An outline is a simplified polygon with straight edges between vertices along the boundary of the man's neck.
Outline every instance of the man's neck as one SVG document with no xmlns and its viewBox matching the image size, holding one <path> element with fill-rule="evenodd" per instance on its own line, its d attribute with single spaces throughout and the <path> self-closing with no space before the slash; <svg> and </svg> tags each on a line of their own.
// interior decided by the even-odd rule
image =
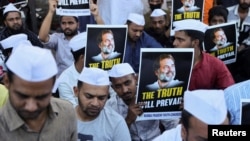
<svg viewBox="0 0 250 141">
<path fill-rule="evenodd" d="M 28 130 L 32 131 L 33 132 L 37 132 L 37 133 L 41 131 L 45 123 L 47 118 L 48 118 L 48 110 L 46 110 L 42 112 L 38 117 L 38 118 L 30 120 L 24 120 L 27 126 L 28 126 Z"/>
</svg>

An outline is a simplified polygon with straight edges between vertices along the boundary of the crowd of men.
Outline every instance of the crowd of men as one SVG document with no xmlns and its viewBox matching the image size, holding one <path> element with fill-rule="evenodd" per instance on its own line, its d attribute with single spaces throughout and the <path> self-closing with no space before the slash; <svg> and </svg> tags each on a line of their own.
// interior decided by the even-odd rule
<svg viewBox="0 0 250 141">
<path fill-rule="evenodd" d="M 99 141 L 103 140 L 122 141 L 160 141 L 169 140 L 173 141 L 208 140 L 208 125 L 231 125 L 250 124 L 246 121 L 242 122 L 240 112 L 241 104 L 241 99 L 250 99 L 250 54 L 249 45 L 245 40 L 249 35 L 249 30 L 244 25 L 250 22 L 250 0 L 236 0 L 232 1 L 214 0 L 213 6 L 208 9 L 208 24 L 202 21 L 191 19 L 186 19 L 172 23 L 170 9 L 163 9 L 164 0 L 147 0 L 150 11 L 145 14 L 143 10 L 145 6 L 141 0 L 101 0 L 96 2 L 89 0 L 89 6 L 92 20 L 86 20 L 87 18 L 64 15 L 55 15 L 59 0 L 48 0 L 48 11 L 41 25 L 38 35 L 31 31 L 23 24 L 21 12 L 12 2 L 5 6 L 2 17 L 5 26 L 0 32 L 0 42 L 1 46 L 0 57 L 0 134 L 0 139 L 6 141 L 20 140 L 18 141 L 36 140 L 43 141 L 47 140 L 64 141 Z M 142 48 L 194 48 L 194 57 L 189 86 L 185 92 L 181 106 L 181 117 L 177 119 L 136 120 L 138 116 L 142 115 L 144 103 L 136 103 L 140 60 L 140 53 Z M 115 65 L 109 70 L 87 67 L 84 63 L 86 50 L 87 34 L 86 28 L 87 24 L 122 25 L 126 24 L 128 28 L 124 61 Z M 225 23 L 229 21 L 237 21 L 237 61 L 231 64 L 226 64 L 221 60 L 203 50 L 203 44 L 205 33 L 209 26 Z M 155 75 L 160 78 L 155 83 L 158 90 L 167 88 L 166 84 L 176 84 L 178 80 L 175 80 L 175 62 L 173 56 L 166 55 L 156 60 L 159 64 L 155 68 Z M 112 31 L 103 31 L 99 38 L 98 46 L 101 50 L 101 57 L 113 52 L 115 45 Z M 55 16 L 59 16 L 61 32 L 51 32 L 51 26 Z M 184 10 L 194 5 L 195 0 L 180 0 Z M 173 72 L 171 76 L 162 68 L 162 63 Z M 175 28 L 171 29 L 171 22 Z M 173 35 L 169 34 L 173 30 Z"/>
</svg>

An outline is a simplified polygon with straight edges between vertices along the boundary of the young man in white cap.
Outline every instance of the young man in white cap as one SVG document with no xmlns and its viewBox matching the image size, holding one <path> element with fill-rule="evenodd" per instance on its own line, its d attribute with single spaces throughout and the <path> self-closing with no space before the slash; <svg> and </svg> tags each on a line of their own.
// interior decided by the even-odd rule
<svg viewBox="0 0 250 141">
<path fill-rule="evenodd" d="M 127 19 L 128 31 L 126 46 L 124 62 L 126 62 L 130 64 L 136 73 L 140 72 L 139 71 L 140 53 L 140 49 L 143 48 L 162 48 L 161 44 L 159 43 L 152 37 L 144 31 L 144 27 L 145 23 L 144 16 L 139 14 L 134 13 L 130 13 Z"/>
<path fill-rule="evenodd" d="M 21 44 L 26 44 L 31 45 L 30 41 L 28 39 L 27 35 L 23 33 L 18 34 L 12 35 L 7 38 L 0 41 L 0 45 L 1 51 L 3 55 L 4 56 L 0 57 L 0 69 L 2 69 L 0 75 L 0 81 L 2 81 L 2 79 L 3 75 L 6 70 L 5 63 L 8 59 L 11 54 L 12 50 L 13 50 L 18 46 Z"/>
<path fill-rule="evenodd" d="M 145 29 L 146 32 L 157 40 L 163 47 L 172 48 L 173 46 L 170 36 L 170 29 L 168 25 L 167 24 L 167 16 L 166 12 L 165 12 L 161 9 L 155 9 L 150 15 L 150 20 L 149 18 L 150 24 L 150 26 L 146 28 Z"/>
<path fill-rule="evenodd" d="M 74 88 L 77 84 L 77 81 L 80 74 L 84 66 L 85 47 L 86 47 L 87 34 L 88 33 L 84 32 L 73 37 L 69 42 L 69 46 L 73 55 L 75 61 L 74 62 L 69 68 L 65 69 L 59 77 L 57 81 L 58 85 L 58 88 L 59 98 L 64 99 L 70 101 L 73 105 L 74 107 L 79 104 L 78 103 L 77 99 L 75 96 L 73 86 Z"/>
<path fill-rule="evenodd" d="M 207 90 L 199 89 L 201 90 L 187 91 L 184 94 L 184 108 L 182 112 L 181 119 L 181 124 L 177 125 L 177 127 L 167 131 L 163 132 L 163 134 L 155 138 L 153 141 L 163 141 L 167 140 L 172 141 L 193 141 L 208 140 L 208 125 L 229 125 L 229 119 L 226 105 L 223 90 Z"/>
<path fill-rule="evenodd" d="M 204 34 L 208 26 L 201 22 L 197 20 L 191 19 L 186 19 L 188 20 L 183 20 L 174 22 L 173 24 L 175 28 L 174 29 L 175 34 L 174 35 L 175 39 L 173 43 L 174 47 L 179 48 L 194 48 L 194 59 L 192 72 L 188 90 L 203 89 L 224 89 L 231 85 L 235 83 L 233 78 L 231 74 L 226 65 L 222 61 L 215 57 L 210 55 L 210 54 L 204 52 L 203 49 L 202 44 L 204 40 Z"/>
<path fill-rule="evenodd" d="M 109 71 L 109 75 L 112 87 L 116 93 L 116 95 L 111 96 L 109 100 L 107 102 L 105 106 L 110 107 L 116 111 L 121 115 L 123 116 L 130 130 L 130 133 L 133 141 L 142 141 L 140 140 L 146 141 L 151 140 L 157 136 L 161 134 L 162 128 L 169 129 L 175 127 L 176 124 L 177 126 L 178 120 L 162 120 L 162 122 L 159 120 L 152 120 L 136 121 L 137 116 L 141 115 L 143 113 L 143 109 L 141 108 L 142 104 L 136 104 L 137 79 L 137 75 L 136 74 L 132 68 L 128 63 L 120 63 L 122 64 L 117 64 L 113 66 L 111 70 Z M 163 125 L 165 122 L 167 126 L 163 127 Z"/>
<path fill-rule="evenodd" d="M 71 141 L 75 141 L 77 137 L 76 118 L 73 106 L 68 102 L 58 99 L 52 98 L 51 95 L 53 86 L 55 82 L 57 71 L 57 67 L 53 55 L 50 50 L 44 49 L 38 47 L 26 46 L 17 47 L 6 62 L 7 72 L 4 78 L 4 83 L 9 92 L 9 99 L 5 105 L 0 111 L 0 136 L 1 140 L 9 141 L 12 140 L 17 140 L 21 141 L 34 140 L 49 141 L 47 140 L 60 141 L 64 140 Z"/>
<path fill-rule="evenodd" d="M 78 78 L 77 87 L 74 87 L 75 93 L 78 98 L 79 105 L 75 108 L 78 119 L 78 140 L 88 140 L 99 141 L 103 140 L 118 141 L 131 141 L 131 137 L 130 137 L 128 128 L 123 118 L 117 113 L 113 110 L 107 107 L 104 107 L 109 95 L 109 77 L 107 71 L 97 68 L 89 68 L 85 67 Z"/>
<path fill-rule="evenodd" d="M 9 3 L 5 8 L 3 12 L 3 18 L 5 27 L 0 31 L 0 40 L 2 40 L 9 37 L 9 36 L 17 34 L 22 33 L 26 34 L 28 36 L 28 40 L 32 43 L 33 46 L 36 46 L 43 47 L 42 43 L 41 43 L 36 34 L 31 31 L 24 26 L 22 21 L 21 12 L 11 3 Z"/>
</svg>

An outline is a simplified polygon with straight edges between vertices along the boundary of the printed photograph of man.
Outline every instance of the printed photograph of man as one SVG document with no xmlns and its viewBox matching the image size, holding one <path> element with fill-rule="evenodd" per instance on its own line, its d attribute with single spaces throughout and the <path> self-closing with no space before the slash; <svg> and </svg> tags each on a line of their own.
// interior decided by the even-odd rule
<svg viewBox="0 0 250 141">
<path fill-rule="evenodd" d="M 97 38 L 98 47 L 99 47 L 101 52 L 97 55 L 92 57 L 93 60 L 97 62 L 99 62 L 105 60 L 113 59 L 119 56 L 120 55 L 122 54 L 120 53 L 119 53 L 115 51 L 114 52 L 115 48 L 114 35 L 112 31 L 113 30 L 105 29 L 103 30 L 102 30 L 99 34 Z"/>
<path fill-rule="evenodd" d="M 189 12 L 196 11 L 200 9 L 199 7 L 195 6 L 195 0 L 181 0 L 181 2 L 183 6 L 181 8 L 177 9 L 177 12 L 181 13 L 185 12 Z"/>
<path fill-rule="evenodd" d="M 211 51 L 215 51 L 221 48 L 227 47 L 228 46 L 232 44 L 233 43 L 231 43 L 227 41 L 227 37 L 223 29 L 221 28 L 215 28 L 211 34 L 211 38 L 215 44 L 215 46 L 211 49 L 209 50 Z"/>
<path fill-rule="evenodd" d="M 175 79 L 176 73 L 175 62 L 174 57 L 170 54 L 161 54 L 160 56 L 155 59 L 153 66 L 154 72 L 157 77 L 158 78 L 156 82 L 153 83 L 146 86 L 148 90 L 156 90 L 164 88 L 174 87 L 184 83 L 183 81 L 178 81 L 180 80 Z"/>
</svg>

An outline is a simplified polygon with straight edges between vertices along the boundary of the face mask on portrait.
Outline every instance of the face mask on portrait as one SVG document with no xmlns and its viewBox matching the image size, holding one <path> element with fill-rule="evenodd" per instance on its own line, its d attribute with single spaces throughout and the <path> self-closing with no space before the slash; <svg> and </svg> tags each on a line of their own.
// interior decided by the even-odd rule
<svg viewBox="0 0 250 141">
<path fill-rule="evenodd" d="M 110 54 L 113 50 L 114 49 L 110 49 L 106 46 L 103 46 L 102 48 L 102 52 L 105 54 Z"/>
<path fill-rule="evenodd" d="M 185 0 L 184 5 L 185 7 L 189 7 L 193 6 L 193 3 L 186 1 Z"/>
<path fill-rule="evenodd" d="M 169 77 L 165 74 L 167 73 L 160 73 L 158 76 L 159 80 L 162 82 L 168 82 L 172 80 L 174 78 L 171 76 Z"/>
<path fill-rule="evenodd" d="M 154 5 L 150 4 L 150 8 L 152 12 L 154 9 L 160 9 L 162 5 L 163 4 L 158 4 Z"/>
<path fill-rule="evenodd" d="M 226 38 L 222 38 L 221 40 L 216 41 L 216 45 L 220 46 L 224 46 L 222 45 L 226 44 L 227 40 Z"/>
</svg>

